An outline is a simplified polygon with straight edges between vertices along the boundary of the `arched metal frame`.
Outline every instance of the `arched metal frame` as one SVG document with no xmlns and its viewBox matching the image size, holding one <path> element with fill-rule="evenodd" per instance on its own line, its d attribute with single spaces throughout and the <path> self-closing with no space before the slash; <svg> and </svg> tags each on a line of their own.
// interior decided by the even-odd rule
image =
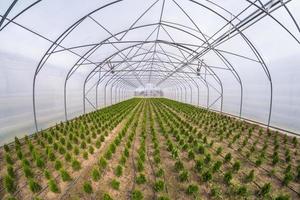
<svg viewBox="0 0 300 200">
<path fill-rule="evenodd" d="M 87 64 L 91 64 L 95 66 L 85 79 L 83 87 L 83 110 L 85 114 L 86 100 L 94 109 L 98 109 L 98 88 L 100 83 L 105 82 L 104 97 L 106 104 L 106 89 L 110 85 L 111 105 L 113 102 L 113 89 L 114 87 L 115 104 L 118 96 L 119 101 L 126 98 L 125 91 L 133 90 L 139 86 L 144 86 L 145 82 L 142 81 L 145 72 L 151 72 L 148 76 L 148 82 L 156 80 L 155 85 L 167 88 L 175 88 L 174 97 L 177 100 L 183 101 L 183 90 L 184 92 L 184 102 L 188 103 L 187 99 L 188 87 L 190 92 L 190 99 L 189 103 L 192 103 L 193 96 L 192 87 L 197 87 L 197 104 L 199 107 L 199 83 L 203 84 L 207 91 L 207 109 L 220 100 L 220 113 L 223 109 L 223 84 L 221 79 L 214 70 L 218 66 L 212 66 L 200 59 L 209 52 L 213 52 L 225 66 L 224 70 L 229 70 L 239 85 L 240 89 L 240 94 L 239 117 L 242 118 L 244 89 L 243 88 L 243 82 L 234 65 L 227 59 L 226 55 L 228 54 L 252 61 L 259 64 L 263 70 L 269 83 L 270 89 L 269 112 L 266 126 L 269 128 L 272 114 L 273 94 L 273 87 L 272 78 L 267 65 L 261 54 L 252 42 L 243 32 L 265 17 L 269 17 L 273 20 L 281 27 L 300 45 L 298 37 L 294 34 L 281 22 L 271 14 L 280 8 L 285 9 L 300 34 L 300 29 L 296 19 L 286 5 L 293 0 L 274 0 L 264 3 L 260 0 L 253 1 L 245 0 L 249 5 L 239 13 L 235 15 L 220 5 L 210 0 L 203 0 L 205 3 L 198 2 L 193 0 L 187 0 L 195 5 L 205 9 L 225 21 L 225 25 L 214 34 L 209 36 L 203 32 L 184 8 L 175 0 L 170 0 L 178 7 L 191 23 L 195 27 L 190 27 L 186 25 L 163 20 L 163 16 L 165 4 L 165 0 L 157 0 L 140 15 L 128 29 L 115 33 L 111 33 L 96 20 L 93 17 L 94 14 L 125 0 L 119 0 L 113 1 L 96 9 L 82 17 L 65 30 L 54 42 L 47 38 L 28 28 L 14 21 L 20 16 L 42 1 L 37 0 L 22 10 L 11 19 L 7 17 L 19 0 L 14 0 L 1 18 L 0 23 L 0 31 L 3 31 L 8 25 L 13 24 L 18 26 L 50 42 L 50 46 L 41 59 L 34 74 L 33 83 L 33 112 L 36 131 L 38 131 L 38 127 L 36 105 L 36 85 L 37 77 L 41 70 L 45 65 L 50 57 L 56 53 L 67 51 L 78 57 L 78 59 L 68 72 L 64 84 L 64 99 L 65 119 L 68 120 L 67 111 L 67 85 L 68 81 L 79 68 Z M 66 48 L 61 43 L 85 20 L 92 20 L 111 35 L 96 44 L 85 44 L 78 46 Z M 235 36 L 238 35 L 242 38 L 256 58 L 254 59 L 218 48 L 222 44 Z M 137 22 L 158 2 L 162 2 L 159 21 L 155 23 L 136 26 Z M 125 41 L 124 38 L 129 32 L 137 29 L 141 29 L 154 26 L 155 28 L 152 33 L 143 41 Z M 202 42 L 202 45 L 196 45 L 176 42 L 167 29 L 172 29 L 178 31 L 182 34 L 186 34 Z M 98 49 L 107 44 L 111 45 L 117 50 L 105 59 L 96 62 L 89 59 Z M 220 88 L 215 88 L 208 80 L 201 75 L 197 77 L 191 76 L 190 72 L 196 73 L 195 67 L 195 62 L 201 62 L 205 68 L 205 76 L 207 76 L 206 70 Z M 121 57 L 121 61 L 116 64 L 114 69 L 115 73 L 111 76 L 111 70 L 106 65 L 117 57 Z M 88 99 L 87 94 L 95 87 L 96 99 L 95 105 Z M 99 71 L 99 77 L 96 82 L 92 87 L 86 90 L 86 86 Z M 220 96 L 211 103 L 210 100 L 210 89 L 214 89 Z M 91 47 L 83 56 L 72 50 L 83 47 Z M 180 54 L 175 54 L 164 50 L 163 45 L 177 49 Z M 159 39 L 160 31 L 164 31 L 168 36 L 170 41 Z M 250 8 L 255 8 L 255 10 L 242 19 L 238 18 Z M 159 55 L 166 56 L 168 63 L 159 58 L 156 64 L 154 61 L 154 56 L 159 57 Z M 216 38 L 213 38 L 229 25 L 232 26 L 228 31 Z M 124 49 L 120 49 L 114 44 L 125 43 L 131 44 Z M 226 18 L 224 14 L 219 13 L 217 8 L 233 16 L 230 20 Z M 156 32 L 156 40 L 151 41 L 147 40 Z M 142 48 L 147 44 L 153 44 L 151 48 L 147 49 Z M 148 54 L 152 54 L 152 59 L 145 59 Z M 191 33 L 188 30 L 198 33 L 201 37 Z M 137 53 L 142 49 L 146 50 L 146 53 Z M 137 49 L 133 55 L 129 55 L 136 47 Z M 134 60 L 136 57 L 144 56 L 139 60 Z M 206 3 L 217 7 L 218 8 L 210 7 Z M 188 68 L 191 72 L 182 71 Z M 153 75 L 153 73 L 159 73 L 162 75 Z M 109 41 L 115 38 L 116 42 Z M 140 65 L 145 62 L 149 64 Z M 117 68 L 124 66 L 121 70 Z M 126 50 L 130 51 L 125 55 Z M 121 36 L 120 40 L 116 37 Z M 57 50 L 58 46 L 62 49 Z M 152 69 L 156 67 L 160 69 Z"/>
<path fill-rule="evenodd" d="M 223 101 L 223 88 L 222 83 L 220 79 L 212 69 L 211 69 L 212 67 L 206 65 L 211 74 L 220 86 L 221 89 L 220 96 L 215 102 L 208 107 L 211 107 L 220 97 L 221 101 L 221 106 L 220 110 L 222 113 Z M 119 53 L 118 50 L 117 52 L 113 54 L 109 57 L 104 60 L 100 65 L 95 67 L 89 74 L 86 79 L 84 86 L 84 100 L 86 96 L 85 90 L 85 86 L 87 82 L 87 81 L 91 79 L 91 76 L 95 75 L 95 70 L 110 59 Z M 175 44 L 164 41 L 157 41 L 155 42 L 160 42 L 168 44 L 175 45 L 178 49 L 178 47 L 182 48 L 186 51 L 189 52 L 187 51 L 193 52 L 193 50 L 180 44 Z M 144 42 L 140 44 L 136 44 L 125 48 L 122 50 L 126 50 L 133 47 L 138 45 L 142 45 L 146 43 L 151 43 L 153 42 L 148 42 L 144 41 Z M 85 109 L 85 99 L 83 105 Z M 196 85 L 198 86 L 194 80 L 192 79 L 190 80 L 193 80 Z M 104 75 L 109 74 L 109 71 Z M 99 83 L 101 79 L 99 79 L 98 83 L 99 85 Z M 206 83 L 208 81 L 206 81 L 202 78 Z M 209 94 L 207 98 L 209 99 Z M 171 57 L 169 54 L 168 57 Z M 174 72 L 177 73 L 179 72 Z M 194 71 L 196 71 L 195 69 Z M 90 92 L 90 89 L 89 90 Z"/>
<path fill-rule="evenodd" d="M 197 88 L 198 93 L 197 97 L 198 95 L 198 106 L 199 104 L 199 86 L 197 82 L 192 78 L 191 78 L 189 74 L 185 73 L 182 74 L 186 76 L 191 80 L 189 81 L 192 81 L 194 83 Z M 153 64 L 165 69 L 169 69 L 164 65 L 163 65 Z M 138 55 L 136 55 L 133 57 L 140 56 L 146 54 L 146 53 L 142 53 Z M 173 56 L 168 55 L 171 57 L 180 61 L 181 60 Z M 156 53 L 165 55 L 165 51 L 164 53 L 159 53 L 161 52 L 156 51 Z M 99 84 L 101 79 L 100 77 L 97 83 L 97 87 Z M 195 71 L 192 67 L 191 70 L 194 70 L 192 71 L 196 72 L 196 69 Z M 129 70 L 125 72 L 127 72 L 127 73 L 131 71 Z M 151 53 L 151 51 L 147 52 L 147 53 Z M 123 70 L 118 70 L 118 72 L 121 71 Z M 192 94 L 190 95 L 191 97 L 192 100 Z M 207 82 L 203 79 L 204 81 L 202 82 Z M 159 72 L 163 72 L 162 70 Z M 108 80 L 107 84 L 109 82 Z M 192 101 L 191 99 L 190 103 Z M 97 98 L 97 93 L 96 96 Z M 176 56 L 178 56 L 177 54 Z"/>
</svg>

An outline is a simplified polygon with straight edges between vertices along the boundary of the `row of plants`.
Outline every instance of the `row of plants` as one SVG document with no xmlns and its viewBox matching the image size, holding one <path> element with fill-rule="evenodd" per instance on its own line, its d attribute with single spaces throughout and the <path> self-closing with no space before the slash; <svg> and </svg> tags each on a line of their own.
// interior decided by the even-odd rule
<svg viewBox="0 0 300 200">
<path fill-rule="evenodd" d="M 245 196 L 247 192 L 243 186 L 237 180 L 233 180 L 235 173 L 237 175 L 240 169 L 240 165 L 241 165 L 239 161 L 231 163 L 232 154 L 228 154 L 223 158 L 218 158 L 221 152 L 220 148 L 218 154 L 214 155 L 211 150 L 213 143 L 207 141 L 207 139 L 200 137 L 200 135 L 195 134 L 195 129 L 191 129 L 194 131 L 190 132 L 186 130 L 190 129 L 190 125 L 186 123 L 182 123 L 182 127 L 178 130 L 171 124 L 169 124 L 170 128 L 169 134 L 173 137 L 175 142 L 179 143 L 179 148 L 183 151 L 187 151 L 187 159 L 194 162 L 194 171 L 199 174 L 199 177 L 204 184 L 211 188 L 210 194 L 212 198 L 221 198 L 221 189 L 223 188 L 214 183 L 224 183 L 230 190 L 237 191 L 244 191 L 243 193 L 239 192 L 239 196 L 241 197 Z M 170 110 L 165 110 L 161 113 L 168 115 L 169 116 L 165 118 L 177 122 L 181 119 L 173 113 L 173 117 Z M 233 182 L 239 183 L 234 186 Z M 208 185 L 213 182 L 213 186 Z"/>
<path fill-rule="evenodd" d="M 250 156 L 256 151 L 256 145 L 264 138 L 256 139 L 254 142 L 249 139 L 255 132 L 252 126 L 247 132 L 247 137 L 242 141 L 243 146 L 235 148 L 233 144 L 234 142 L 226 142 L 226 140 L 230 139 L 230 134 L 227 134 L 225 139 L 221 138 L 221 143 L 227 143 L 228 146 L 249 159 L 252 163 L 258 167 L 262 168 L 267 171 L 270 176 L 281 181 L 283 185 L 293 189 L 289 184 L 290 182 L 294 181 L 293 186 L 295 188 L 299 187 L 299 184 L 295 186 L 295 183 L 299 182 L 299 178 L 298 180 L 300 166 L 299 160 L 291 157 L 290 149 L 286 149 L 295 147 L 298 143 L 296 137 L 291 137 L 288 139 L 287 135 L 282 136 L 278 133 L 273 134 L 275 139 L 274 142 L 274 153 L 266 152 L 268 145 L 267 140 L 271 137 L 271 133 L 269 130 L 266 135 L 267 136 L 264 140 L 263 144 L 260 144 L 261 148 L 256 152 L 258 152 L 255 160 L 251 160 Z M 279 151 L 279 143 L 277 138 L 283 138 L 283 143 L 287 145 L 287 141 L 291 141 L 293 147 L 289 147 L 285 146 L 285 152 L 284 156 L 285 158 L 284 160 L 280 159 L 278 151 Z M 235 141 L 243 137 L 240 131 L 233 137 L 233 141 Z M 243 147 L 247 148 L 246 144 L 252 144 L 247 146 L 251 150 L 243 154 Z M 266 163 L 263 165 L 264 160 L 267 160 L 268 158 L 272 158 L 272 162 Z M 262 136 L 262 129 L 261 128 L 255 133 Z M 299 164 L 295 164 L 298 162 Z"/>
<path fill-rule="evenodd" d="M 215 113 L 211 114 L 211 112 L 206 112 L 208 116 L 213 115 L 213 118 L 209 118 L 209 124 L 212 124 L 211 127 L 205 126 L 204 128 L 208 129 L 208 132 L 211 131 L 217 132 L 220 140 L 224 139 L 228 141 L 228 145 L 231 147 L 237 144 L 236 149 L 239 151 L 243 151 L 243 149 L 246 149 L 245 155 L 254 161 L 257 165 L 268 164 L 273 168 L 274 167 L 280 168 L 283 170 L 290 165 L 291 165 L 293 169 L 297 170 L 297 159 L 292 156 L 297 156 L 298 152 L 296 147 L 298 146 L 298 139 L 295 137 L 289 137 L 285 134 L 280 134 L 277 132 L 267 130 L 265 134 L 262 128 L 258 127 L 257 125 L 253 125 L 228 117 L 224 117 L 224 115 L 220 115 Z M 195 121 L 199 120 L 199 116 L 191 118 Z M 247 132 L 247 134 L 242 134 L 242 132 Z M 279 143 L 279 139 L 284 142 Z M 273 147 L 273 153 L 272 151 L 271 147 Z"/>
<path fill-rule="evenodd" d="M 96 192 L 97 188 L 93 186 L 93 182 L 97 183 L 99 181 L 103 182 L 106 172 L 109 168 L 110 163 L 118 156 L 117 152 L 121 152 L 121 149 L 123 149 L 123 152 L 121 157 L 125 158 L 125 163 L 129 156 L 129 152 L 128 147 L 132 142 L 133 138 L 133 134 L 132 130 L 136 129 L 138 118 L 143 108 L 143 102 L 140 101 L 139 104 L 128 117 L 125 124 L 122 127 L 115 138 L 108 144 L 103 154 L 99 156 L 98 162 L 93 166 L 91 171 L 90 178 L 82 183 L 82 192 L 88 196 Z M 110 166 L 114 168 L 114 175 L 120 178 L 123 174 L 123 166 L 119 161 L 118 167 Z M 120 187 L 120 182 L 115 178 L 110 181 L 110 185 L 114 190 L 118 190 Z M 111 195 L 106 192 L 102 194 L 102 199 L 112 199 Z M 123 147 L 126 143 L 126 147 L 124 148 Z M 131 133 L 128 135 L 129 131 Z"/>
<path fill-rule="evenodd" d="M 156 117 L 154 114 L 153 107 L 151 102 L 149 99 L 149 111 L 148 109 L 149 115 L 149 129 L 152 139 L 151 137 L 152 142 L 153 150 L 152 156 L 154 165 L 154 171 L 155 175 L 153 190 L 158 194 L 157 198 L 162 200 L 166 200 L 170 199 L 169 196 L 167 186 L 167 181 L 161 157 L 161 150 L 160 152 L 161 146 L 160 141 L 158 138 L 158 131 L 155 127 L 155 121 Z"/>
<path fill-rule="evenodd" d="M 200 121 L 202 120 L 198 118 L 200 117 L 191 116 L 187 114 L 186 115 L 182 114 L 186 117 L 187 117 L 187 120 L 192 122 L 196 124 L 202 128 L 202 131 L 205 131 L 206 136 L 206 140 L 204 137 L 204 141 L 206 142 L 208 141 L 207 136 L 210 136 L 210 134 L 207 128 L 205 126 L 203 129 L 203 123 L 199 125 L 199 119 Z M 170 107 L 174 107 L 172 108 L 177 111 L 180 110 L 185 110 L 185 109 L 191 112 L 195 112 L 195 110 L 200 110 L 201 113 L 202 111 L 203 110 L 193 107 L 191 109 L 183 108 L 181 107 L 190 107 L 192 106 L 181 105 L 179 106 L 174 106 L 173 103 L 175 102 L 165 102 L 169 100 L 160 100 L 165 104 L 166 104 Z M 189 131 L 192 132 L 194 130 L 193 127 L 188 127 Z M 252 177 L 253 172 L 252 169 L 249 173 L 249 177 Z M 207 111 L 205 113 L 203 112 L 203 115 L 206 115 Z M 218 148 L 217 153 L 220 149 L 222 148 Z M 240 136 L 238 136 L 234 138 L 238 138 Z M 180 103 L 176 103 L 174 104 L 178 104 Z M 196 122 L 196 123 L 194 122 L 195 120 Z M 225 140 L 224 137 L 223 140 Z M 235 165 L 238 166 L 238 164 Z M 204 122 L 203 119 L 202 121 Z M 175 109 L 173 108 L 175 107 Z M 186 113 L 185 111 L 184 113 Z M 226 116 L 225 118 L 227 118 Z M 219 121 L 221 121 L 220 119 Z M 204 124 L 206 124 L 205 122 Z M 267 182 L 266 184 L 268 184 Z M 178 108 L 179 107 L 181 108 Z M 280 197 L 280 194 L 279 195 Z"/>
<path fill-rule="evenodd" d="M 103 109 L 103 113 L 100 111 L 82 116 L 66 123 L 61 123 L 50 129 L 35 134 L 31 137 L 26 136 L 23 140 L 16 138 L 14 144 L 10 146 L 6 145 L 4 147 L 7 172 L 3 179 L 3 185 L 7 193 L 14 194 L 18 190 L 24 190 L 24 185 L 28 187 L 32 193 L 38 193 L 44 187 L 40 183 L 48 180 L 48 186 L 51 191 L 55 192 L 59 191 L 54 174 L 60 176 L 62 181 L 70 181 L 72 178 L 67 170 L 68 166 L 74 171 L 80 170 L 81 166 L 78 159 L 81 151 L 84 159 L 88 159 L 88 152 L 93 155 L 94 151 L 93 142 L 98 149 L 113 126 L 125 116 L 134 107 L 137 102 L 136 100 L 131 100 L 135 102 L 126 102 L 125 105 L 115 105 L 108 109 Z M 104 124 L 102 126 L 98 124 L 100 118 L 107 121 L 112 125 Z M 20 185 L 22 179 L 23 181 L 25 176 L 25 183 Z M 21 175 L 20 171 L 24 172 Z M 3 195 L 8 197 L 8 194 Z"/>
<path fill-rule="evenodd" d="M 181 144 L 177 143 L 177 141 L 171 139 L 170 136 L 169 131 L 168 131 L 171 127 L 171 121 L 177 123 L 171 119 L 166 120 L 164 113 L 162 113 L 157 105 L 155 105 L 154 108 L 154 112 L 156 116 L 157 122 L 159 124 L 160 130 L 166 141 L 165 144 L 167 147 L 167 151 L 169 151 L 171 157 L 174 161 L 174 165 L 173 169 L 177 175 L 177 181 L 182 184 L 184 184 L 185 190 L 184 192 L 189 196 L 196 198 L 199 194 L 199 184 L 194 181 L 193 180 L 191 172 L 185 165 L 183 159 L 182 153 L 181 151 L 186 148 L 181 149 Z"/>
<path fill-rule="evenodd" d="M 108 146 L 104 153 L 99 158 L 97 164 L 92 169 L 90 180 L 85 180 L 82 186 L 83 192 L 88 195 L 94 193 L 95 187 L 94 189 L 92 185 L 92 181 L 96 182 L 101 181 L 109 165 L 111 160 L 112 160 L 116 153 L 118 148 L 121 148 L 121 144 L 123 144 L 123 140 L 127 135 L 129 130 L 134 130 L 137 126 L 137 121 L 138 117 L 142 111 L 143 103 L 140 103 L 139 105 L 128 118 L 125 124 L 114 139 Z M 124 148 L 122 158 L 124 155 L 126 160 L 129 155 L 129 151 L 127 147 L 132 144 L 133 136 L 132 131 L 130 135 L 131 136 L 127 137 L 128 141 L 127 141 L 125 149 Z M 123 175 L 123 166 L 121 163 L 115 167 L 114 172 L 115 176 L 119 177 Z M 116 190 L 118 190 L 120 186 L 120 182 L 116 179 L 111 179 L 111 187 Z M 102 198 L 110 199 L 111 197 L 109 193 L 104 193 Z"/>
<path fill-rule="evenodd" d="M 139 131 L 138 138 L 138 149 L 135 144 L 132 150 L 132 161 L 133 167 L 132 165 L 133 171 L 133 176 L 135 180 L 132 181 L 132 187 L 130 193 L 130 198 L 133 200 L 140 200 L 144 199 L 144 195 L 142 191 L 139 189 L 139 185 L 143 185 L 146 181 L 146 177 L 144 172 L 145 168 L 146 154 L 146 115 L 147 103 L 145 99 L 145 105 L 141 119 L 139 129 L 135 131 Z"/>
</svg>

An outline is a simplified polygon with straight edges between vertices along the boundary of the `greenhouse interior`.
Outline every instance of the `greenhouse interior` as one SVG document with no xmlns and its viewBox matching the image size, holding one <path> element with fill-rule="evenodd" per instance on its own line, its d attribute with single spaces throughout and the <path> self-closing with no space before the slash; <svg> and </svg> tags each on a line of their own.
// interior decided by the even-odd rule
<svg viewBox="0 0 300 200">
<path fill-rule="evenodd" d="M 279 200 L 300 199 L 300 0 L 92 0 L 0 0 L 0 200 L 83 200 L 164 200 L 217 199 L 240 200 L 244 199 Z"/>
</svg>

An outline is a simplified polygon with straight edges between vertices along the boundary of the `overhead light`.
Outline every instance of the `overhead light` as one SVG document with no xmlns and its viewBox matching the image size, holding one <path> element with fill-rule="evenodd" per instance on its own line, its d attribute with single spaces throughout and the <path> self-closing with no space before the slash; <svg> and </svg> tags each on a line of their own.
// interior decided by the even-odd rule
<svg viewBox="0 0 300 200">
<path fill-rule="evenodd" d="M 114 74 L 115 73 L 114 68 L 114 66 L 112 66 L 111 69 L 111 73 Z"/>
<path fill-rule="evenodd" d="M 196 70 L 197 72 L 196 71 L 197 76 L 200 76 L 200 73 L 202 65 L 203 60 L 199 61 L 198 62 L 198 66 Z"/>
</svg>

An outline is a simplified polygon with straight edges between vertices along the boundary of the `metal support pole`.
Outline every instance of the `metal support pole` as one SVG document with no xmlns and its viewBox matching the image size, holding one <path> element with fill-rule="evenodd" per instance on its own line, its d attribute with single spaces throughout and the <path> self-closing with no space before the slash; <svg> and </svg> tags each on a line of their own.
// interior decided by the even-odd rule
<svg viewBox="0 0 300 200">
<path fill-rule="evenodd" d="M 180 88 L 179 86 L 181 95 L 180 99 L 181 97 L 181 102 L 183 102 L 183 94 L 181 86 Z M 186 88 L 184 86 L 185 90 L 185 96 L 186 94 Z"/>
<path fill-rule="evenodd" d="M 122 101 L 121 100 L 120 96 L 121 90 L 122 89 L 124 88 L 122 87 L 120 87 L 118 93 L 118 102 Z"/>
<path fill-rule="evenodd" d="M 110 92 L 110 105 L 114 104 L 113 103 L 112 99 L 113 99 L 112 95 L 113 97 L 113 87 L 115 86 L 111 85 Z"/>
<path fill-rule="evenodd" d="M 107 85 L 105 83 L 104 90 L 104 107 L 106 107 L 106 89 Z"/>
<path fill-rule="evenodd" d="M 118 103 L 117 102 L 117 96 L 118 88 L 120 88 L 115 86 L 115 90 L 114 95 L 115 93 L 115 97 L 114 100 L 115 98 L 114 104 Z"/>
</svg>

